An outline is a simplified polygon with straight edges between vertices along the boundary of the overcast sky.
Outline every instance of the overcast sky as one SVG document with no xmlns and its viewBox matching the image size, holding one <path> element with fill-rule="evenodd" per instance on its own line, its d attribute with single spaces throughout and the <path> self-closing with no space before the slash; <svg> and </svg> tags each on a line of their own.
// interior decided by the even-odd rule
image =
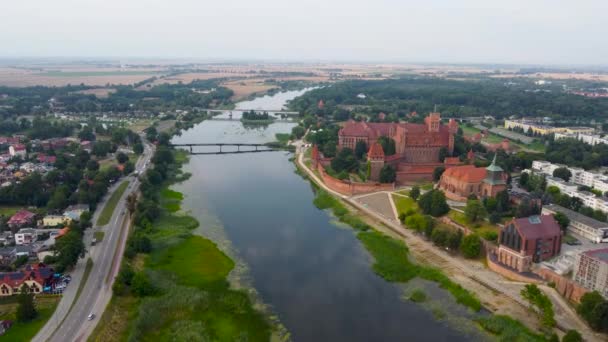
<svg viewBox="0 0 608 342">
<path fill-rule="evenodd" d="M 152 57 L 218 59 L 326 60 L 415 62 L 562 64 L 608 64 L 608 0 L 378 0 L 67 0 L 4 0 L 0 8 L 0 57 L 46 57 L 50 56 L 107 57 Z"/>
</svg>

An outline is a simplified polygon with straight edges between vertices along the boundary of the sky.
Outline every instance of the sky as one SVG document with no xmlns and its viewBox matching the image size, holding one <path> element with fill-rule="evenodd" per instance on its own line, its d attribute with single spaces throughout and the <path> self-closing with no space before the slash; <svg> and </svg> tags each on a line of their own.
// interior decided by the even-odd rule
<svg viewBox="0 0 608 342">
<path fill-rule="evenodd" d="M 417 0 L 129 0 L 4 0 L 0 8 L 0 57 L 133 57 L 232 60 L 392 62 L 535 64 L 560 65 L 608 65 L 608 0 Z"/>
</svg>

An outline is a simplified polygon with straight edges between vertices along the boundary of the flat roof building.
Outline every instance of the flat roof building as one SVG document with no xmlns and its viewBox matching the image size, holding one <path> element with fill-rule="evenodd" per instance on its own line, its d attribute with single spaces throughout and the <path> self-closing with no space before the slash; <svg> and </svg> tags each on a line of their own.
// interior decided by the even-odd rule
<svg viewBox="0 0 608 342">
<path fill-rule="evenodd" d="M 603 249 L 593 250 L 580 253 L 576 259 L 573 275 L 574 280 L 582 286 L 592 291 L 597 291 L 604 297 L 608 299 L 608 248 Z"/>
<path fill-rule="evenodd" d="M 568 217 L 570 221 L 570 223 L 567 229 L 569 231 L 585 238 L 592 242 L 597 243 L 608 242 L 608 223 L 599 221 L 571 210 L 555 204 L 543 205 L 542 214 L 553 214 L 560 212 Z"/>
</svg>

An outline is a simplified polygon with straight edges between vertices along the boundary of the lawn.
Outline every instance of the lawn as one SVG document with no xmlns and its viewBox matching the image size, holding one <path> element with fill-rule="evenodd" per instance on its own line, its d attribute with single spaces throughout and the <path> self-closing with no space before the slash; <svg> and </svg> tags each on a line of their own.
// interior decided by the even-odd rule
<svg viewBox="0 0 608 342">
<path fill-rule="evenodd" d="M 22 323 L 16 322 L 4 335 L 0 336 L 0 341 L 28 341 L 32 339 L 44 325 L 52 315 L 61 297 L 62 296 L 38 296 L 36 303 L 38 310 L 38 317 L 32 321 L 27 323 Z M 0 319 L 15 320 L 15 312 L 17 305 L 13 305 L 12 313 L 1 316 Z"/>
<path fill-rule="evenodd" d="M 418 212 L 419 208 L 416 202 L 411 198 L 398 195 L 392 194 L 392 197 L 396 207 L 398 214 L 405 213 L 413 211 L 414 212 Z"/>
<path fill-rule="evenodd" d="M 464 214 L 454 210 L 452 210 L 448 213 L 448 217 L 457 223 L 461 225 L 469 228 L 477 233 L 482 237 L 489 232 L 499 233 L 500 229 L 497 225 L 492 224 L 487 221 L 485 221 L 474 224 L 469 223 Z"/>
<path fill-rule="evenodd" d="M 23 209 L 23 207 L 17 206 L 0 206 L 0 215 L 4 216 L 9 217 L 16 213 L 18 211 L 22 209 Z"/>
<path fill-rule="evenodd" d="M 94 232 L 94 238 L 95 238 L 97 242 L 101 242 L 103 239 L 105 235 L 105 232 L 101 231 L 98 231 Z"/>
<path fill-rule="evenodd" d="M 468 136 L 473 135 L 480 132 L 480 130 L 476 128 L 472 127 L 469 127 L 465 125 L 461 125 L 460 127 L 463 131 L 463 134 Z"/>
<path fill-rule="evenodd" d="M 129 181 L 125 181 L 120 184 L 118 188 L 116 189 L 107 202 L 97 221 L 97 225 L 102 226 L 108 224 L 110 220 L 118 202 L 122 196 L 129 185 Z"/>
</svg>

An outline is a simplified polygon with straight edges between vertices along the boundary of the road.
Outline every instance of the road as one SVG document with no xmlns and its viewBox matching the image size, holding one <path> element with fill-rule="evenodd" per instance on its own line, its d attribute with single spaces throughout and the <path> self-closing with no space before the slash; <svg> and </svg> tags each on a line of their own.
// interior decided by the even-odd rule
<svg viewBox="0 0 608 342">
<path fill-rule="evenodd" d="M 130 221 L 125 199 L 129 194 L 138 191 L 140 183 L 137 177 L 131 176 L 125 178 L 131 182 L 123 194 L 114 211 L 109 224 L 87 230 L 83 239 L 88 250 L 86 257 L 80 260 L 75 268 L 72 281 L 64 293 L 63 297 L 53 315 L 32 341 L 49 341 L 65 342 L 70 341 L 85 341 L 94 329 L 99 319 L 112 296 L 112 284 L 120 266 L 126 241 Z M 149 165 L 154 149 L 152 145 L 145 143 L 144 152 L 136 164 L 135 169 L 141 173 Z M 77 301 L 73 303 L 78 288 L 84 272 L 86 261 L 89 257 L 93 260 L 93 267 Z M 99 215 L 114 191 L 118 188 L 121 181 L 112 186 L 97 208 L 92 221 L 95 224 Z M 105 235 L 102 241 L 91 247 L 94 231 L 103 231 Z M 95 314 L 95 319 L 88 321 L 87 316 L 91 313 Z"/>
</svg>

